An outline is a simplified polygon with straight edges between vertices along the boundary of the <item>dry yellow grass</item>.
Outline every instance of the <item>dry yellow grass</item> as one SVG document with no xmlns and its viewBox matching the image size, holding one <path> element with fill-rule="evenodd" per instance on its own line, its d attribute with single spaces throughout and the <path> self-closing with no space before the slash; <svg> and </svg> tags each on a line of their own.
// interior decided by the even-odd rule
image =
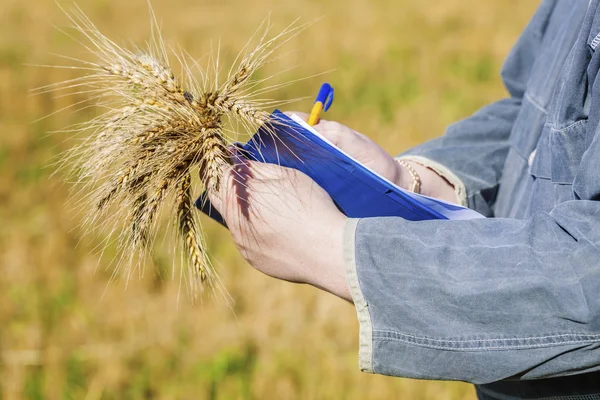
<svg viewBox="0 0 600 400">
<path fill-rule="evenodd" d="M 85 238 L 77 227 L 84 217 L 67 203 L 69 186 L 48 166 L 56 155 L 75 144 L 65 136 L 46 133 L 95 116 L 91 109 L 78 114 L 63 112 L 32 124 L 36 119 L 84 99 L 80 93 L 58 98 L 50 94 L 30 97 L 29 89 L 71 78 L 74 72 L 27 67 L 22 64 L 57 64 L 54 53 L 85 57 L 79 45 L 53 28 L 68 23 L 54 2 L 37 0 L 4 0 L 0 12 L 0 294 L 0 398 L 166 399 L 257 398 L 308 399 L 474 399 L 474 393 L 469 385 L 441 382 L 423 382 L 361 374 L 357 367 L 357 322 L 352 307 L 317 290 L 270 280 L 249 268 L 234 249 L 226 231 L 204 218 L 210 251 L 236 304 L 231 311 L 222 300 L 208 298 L 196 306 L 178 300 L 178 281 L 171 279 L 171 255 L 158 246 L 154 267 L 138 280 L 108 284 L 112 271 L 104 269 L 116 252 L 113 245 L 101 256 L 93 252 L 100 242 Z M 286 46 L 295 52 L 268 67 L 266 74 L 299 65 L 284 77 L 292 79 L 338 68 L 326 77 L 336 87 L 336 102 L 327 115 L 369 135 L 393 154 L 442 133 L 446 125 L 505 94 L 497 75 L 502 61 L 538 3 L 532 0 L 352 1 L 319 2 L 304 0 L 285 2 L 271 0 L 216 2 L 182 0 L 154 1 L 167 42 L 179 44 L 193 55 L 207 54 L 211 38 L 222 43 L 224 62 L 231 61 L 269 11 L 277 31 L 299 16 L 306 20 L 325 17 Z M 122 43 L 130 41 L 141 45 L 148 37 L 147 5 L 141 1 L 86 0 L 78 3 L 106 34 Z M 313 95 L 322 77 L 285 88 L 274 94 L 278 100 Z M 308 111 L 310 99 L 293 107 Z"/>
</svg>

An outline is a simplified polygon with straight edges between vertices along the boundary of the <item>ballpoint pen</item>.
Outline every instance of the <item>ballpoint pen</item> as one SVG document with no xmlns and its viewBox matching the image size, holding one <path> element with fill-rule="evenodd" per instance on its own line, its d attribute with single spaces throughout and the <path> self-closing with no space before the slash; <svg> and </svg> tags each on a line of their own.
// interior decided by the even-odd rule
<svg viewBox="0 0 600 400">
<path fill-rule="evenodd" d="M 308 125 L 313 126 L 317 124 L 319 120 L 320 115 L 322 111 L 327 111 L 330 107 L 333 101 L 334 95 L 334 90 L 332 86 L 328 83 L 324 83 L 321 87 L 313 105 L 310 115 L 308 119 Z"/>
</svg>

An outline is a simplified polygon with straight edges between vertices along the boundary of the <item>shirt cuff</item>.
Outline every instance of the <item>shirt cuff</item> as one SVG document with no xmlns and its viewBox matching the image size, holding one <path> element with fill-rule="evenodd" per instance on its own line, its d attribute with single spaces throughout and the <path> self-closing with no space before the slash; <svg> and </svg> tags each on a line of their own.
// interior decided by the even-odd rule
<svg viewBox="0 0 600 400">
<path fill-rule="evenodd" d="M 466 187 L 462 180 L 455 175 L 452 171 L 443 165 L 429 159 L 421 156 L 408 155 L 406 156 L 397 157 L 396 160 L 412 161 L 430 169 L 449 182 L 454 188 L 458 200 L 458 204 L 468 208 L 467 200 Z"/>
<path fill-rule="evenodd" d="M 346 224 L 345 223 L 343 244 L 344 252 L 344 262 L 346 278 L 357 313 L 359 325 L 359 355 L 358 359 L 360 371 L 369 373 L 373 373 L 373 366 L 372 357 L 373 353 L 372 342 L 372 327 L 371 318 L 367 304 L 360 288 L 356 267 L 355 250 L 355 235 L 356 229 L 359 219 L 348 218 Z"/>
</svg>

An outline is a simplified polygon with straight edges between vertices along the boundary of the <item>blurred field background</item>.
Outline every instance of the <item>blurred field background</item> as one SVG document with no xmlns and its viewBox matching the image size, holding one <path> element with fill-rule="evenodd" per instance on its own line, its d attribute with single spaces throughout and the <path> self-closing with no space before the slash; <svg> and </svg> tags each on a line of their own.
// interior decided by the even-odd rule
<svg viewBox="0 0 600 400">
<path fill-rule="evenodd" d="M 68 23 L 54 0 L 0 0 L 0 399 L 475 399 L 473 387 L 462 383 L 417 381 L 362 374 L 357 367 L 358 327 L 353 307 L 317 290 L 272 280 L 251 269 L 236 252 L 226 231 L 211 221 L 204 220 L 212 255 L 235 303 L 231 311 L 222 299 L 206 298 L 202 304 L 191 305 L 184 296 L 178 303 L 179 282 L 169 277 L 169 245 L 157 245 L 157 266 L 149 266 L 144 279 L 109 284 L 111 270 L 106 269 L 109 257 L 100 258 L 93 250 L 98 241 L 83 236 L 78 224 L 81 218 L 67 202 L 69 187 L 50 165 L 54 156 L 73 144 L 65 134 L 46 134 L 95 115 L 93 109 L 79 113 L 63 112 L 36 123 L 32 121 L 82 99 L 82 95 L 31 97 L 32 88 L 78 76 L 78 72 L 31 67 L 24 64 L 63 64 L 53 53 L 85 58 L 82 47 L 56 29 Z M 299 16 L 304 21 L 324 17 L 285 47 L 291 55 L 269 67 L 268 73 L 299 65 L 281 81 L 337 69 L 325 76 L 304 81 L 274 93 L 277 99 L 312 96 L 325 78 L 336 87 L 336 101 L 327 116 L 369 135 L 393 154 L 443 133 L 444 127 L 505 94 L 498 75 L 502 61 L 539 2 L 532 0 L 422 0 L 254 1 L 153 0 L 167 43 L 178 44 L 196 57 L 205 56 L 211 39 L 221 41 L 223 62 L 228 63 L 270 11 L 275 28 L 282 28 Z M 77 2 L 105 34 L 119 43 L 143 44 L 150 30 L 145 1 L 81 0 Z M 311 100 L 307 98 L 289 109 L 310 110 Z"/>
</svg>

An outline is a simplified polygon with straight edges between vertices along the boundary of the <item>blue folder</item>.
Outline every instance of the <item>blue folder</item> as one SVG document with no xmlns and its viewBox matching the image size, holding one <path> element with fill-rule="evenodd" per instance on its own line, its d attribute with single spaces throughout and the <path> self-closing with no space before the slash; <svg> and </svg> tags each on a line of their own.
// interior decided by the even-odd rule
<svg viewBox="0 0 600 400">
<path fill-rule="evenodd" d="M 276 109 L 271 116 L 273 121 L 269 126 L 263 127 L 245 144 L 241 146 L 241 153 L 250 160 L 276 164 L 301 171 L 310 177 L 329 194 L 339 209 L 348 217 L 356 218 L 394 216 L 413 221 L 437 219 L 463 219 L 482 218 L 479 213 L 464 207 L 407 191 L 397 186 L 360 163 L 333 145 L 298 117 L 291 118 Z M 207 200 L 205 196 L 201 196 L 196 202 L 197 207 L 216 220 L 223 224 L 222 218 Z"/>
</svg>

